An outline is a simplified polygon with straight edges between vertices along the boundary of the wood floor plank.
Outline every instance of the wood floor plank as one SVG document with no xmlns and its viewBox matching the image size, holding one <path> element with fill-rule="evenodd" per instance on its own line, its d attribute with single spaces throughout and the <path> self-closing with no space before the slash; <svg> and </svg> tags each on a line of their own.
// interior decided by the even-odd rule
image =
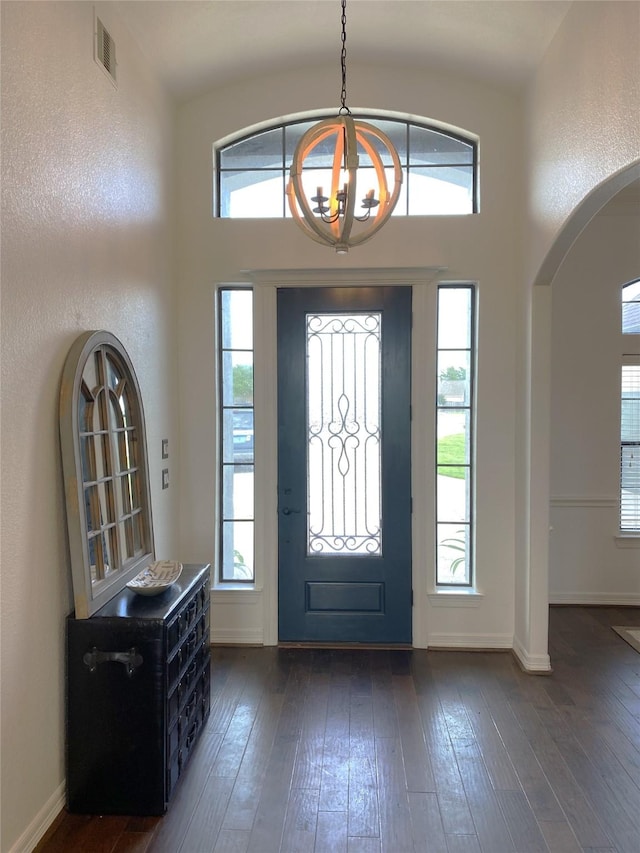
<svg viewBox="0 0 640 853">
<path fill-rule="evenodd" d="M 283 853 L 307 853 L 314 849 L 317 829 L 318 804 L 319 792 L 305 789 L 293 789 L 289 798 L 283 833 L 281 849 Z"/>
<path fill-rule="evenodd" d="M 515 853 L 516 849 L 498 799 L 479 751 L 474 744 L 454 744 L 454 748 L 479 843 L 483 853 Z"/>
<path fill-rule="evenodd" d="M 248 853 L 265 853 L 269 850 L 279 851 L 284 827 L 297 744 L 296 736 L 278 736 L 274 743 L 256 812 L 247 849 Z"/>
<path fill-rule="evenodd" d="M 376 737 L 376 756 L 381 846 L 383 853 L 414 853 L 411 817 L 402 760 L 402 750 L 399 738 Z"/>
<path fill-rule="evenodd" d="M 376 838 L 349 837 L 347 849 L 348 853 L 381 853 L 382 849 L 380 839 Z"/>
<path fill-rule="evenodd" d="M 482 692 L 497 732 L 503 743 L 516 773 L 521 787 L 529 802 L 537 820 L 556 821 L 565 821 L 564 813 L 527 737 L 524 733 L 507 699 L 508 690 L 504 689 L 504 677 L 485 667 Z"/>
<path fill-rule="evenodd" d="M 545 840 L 549 853 L 582 853 L 583 849 L 579 844 L 577 838 L 566 821 L 539 821 L 539 826 Z"/>
<path fill-rule="evenodd" d="M 372 665 L 372 692 L 374 731 L 376 737 L 385 738 L 393 738 L 399 735 L 399 727 L 392 687 L 392 675 L 387 651 L 375 656 Z"/>
<path fill-rule="evenodd" d="M 249 831 L 245 830 L 235 830 L 221 829 L 218 835 L 215 846 L 211 853 L 246 853 L 249 841 Z"/>
<path fill-rule="evenodd" d="M 214 846 L 222 825 L 234 781 L 233 778 L 210 775 L 207 780 L 200 799 L 201 807 L 196 810 L 179 847 L 175 853 L 193 853 L 202 843 L 202 839 L 209 839 L 210 847 Z"/>
<path fill-rule="evenodd" d="M 375 741 L 371 739 L 361 738 L 351 738 L 349 746 L 348 809 L 348 831 L 350 836 L 380 837 L 380 821 Z"/>
<path fill-rule="evenodd" d="M 630 777 L 623 778 L 617 777 L 603 770 L 604 759 L 597 754 L 589 756 L 581 746 L 574 734 L 565 724 L 560 713 L 554 710 L 539 709 L 538 713 L 546 724 L 551 736 L 571 771 L 588 797 L 591 805 L 608 835 L 622 853 L 637 853 L 639 848 L 640 824 L 633 816 L 640 814 L 640 791 L 634 790 L 628 783 Z"/>
<path fill-rule="evenodd" d="M 429 754 L 445 832 L 454 835 L 475 835 L 475 828 L 446 723 L 445 716 L 438 698 L 434 693 L 425 693 L 419 696 L 418 703 Z"/>
<path fill-rule="evenodd" d="M 554 742 L 551 734 L 543 725 L 535 708 L 527 703 L 519 703 L 514 709 L 514 713 L 520 722 L 531 743 L 537 758 L 551 784 L 558 799 L 581 845 L 587 848 L 611 847 L 611 841 L 584 792 Z"/>
<path fill-rule="evenodd" d="M 189 773 L 185 773 L 179 781 L 173 799 L 173 806 L 159 823 L 149 848 L 152 853 L 174 853 L 178 851 L 199 804 L 201 796 L 223 738 L 223 732 L 210 732 L 207 728 L 194 750 L 189 765 Z"/>
<path fill-rule="evenodd" d="M 640 853 L 640 655 L 611 630 L 611 624 L 640 624 L 640 608 L 550 608 L 550 648 L 555 672 L 546 678 L 525 675 L 510 654 L 384 649 L 216 647 L 212 648 L 211 717 L 163 818 L 107 817 L 64 814 L 35 850 L 41 853 L 311 853 L 596 853 Z"/>
<path fill-rule="evenodd" d="M 413 679 L 410 675 L 393 675 L 392 684 L 401 742 L 407 788 L 410 792 L 435 793 L 436 788 L 430 758 L 425 740 Z"/>
<path fill-rule="evenodd" d="M 132 832 L 127 830 L 120 837 L 112 849 L 112 853 L 145 853 L 149 848 L 152 838 L 151 833 Z"/>
<path fill-rule="evenodd" d="M 480 688 L 475 686 L 475 680 L 473 685 L 468 685 L 463 682 L 460 693 L 472 728 L 486 767 L 494 788 L 503 791 L 518 791 L 520 787 L 520 781 L 513 765 L 511 757 L 496 727 L 495 722 L 483 696 Z"/>
<path fill-rule="evenodd" d="M 319 805 L 320 809 L 326 811 L 348 811 L 350 743 L 348 736 L 340 736 L 336 737 L 328 735 L 324 739 Z"/>
<path fill-rule="evenodd" d="M 317 817 L 315 845 L 313 849 L 315 853 L 347 853 L 348 835 L 348 818 L 346 812 L 335 812 L 319 811 Z"/>
<path fill-rule="evenodd" d="M 411 817 L 414 846 L 415 851 L 429 851 L 429 853 L 447 853 L 448 849 L 443 827 L 437 795 L 433 793 L 418 793 L 410 792 L 408 796 Z"/>
<path fill-rule="evenodd" d="M 446 835 L 448 853 L 482 853 L 478 840 L 476 835 Z"/>
<path fill-rule="evenodd" d="M 515 849 L 520 853 L 547 853 L 547 846 L 535 816 L 523 792 L 514 790 L 501 790 L 496 793 L 497 800 L 505 817 L 506 824 L 514 844 Z"/>
</svg>

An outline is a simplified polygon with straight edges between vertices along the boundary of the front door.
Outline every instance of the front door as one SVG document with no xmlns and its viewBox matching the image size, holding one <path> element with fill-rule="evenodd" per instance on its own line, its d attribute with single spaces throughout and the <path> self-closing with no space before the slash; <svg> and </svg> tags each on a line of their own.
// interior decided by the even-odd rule
<svg viewBox="0 0 640 853">
<path fill-rule="evenodd" d="M 278 291 L 278 442 L 279 640 L 285 642 L 325 642 L 407 644 L 412 642 L 411 561 L 411 426 L 410 421 L 411 287 L 286 288 Z"/>
</svg>

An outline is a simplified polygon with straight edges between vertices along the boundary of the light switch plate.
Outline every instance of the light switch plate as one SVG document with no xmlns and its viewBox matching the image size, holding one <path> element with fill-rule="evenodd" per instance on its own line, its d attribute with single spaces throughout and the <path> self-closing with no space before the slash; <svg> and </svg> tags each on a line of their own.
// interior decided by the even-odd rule
<svg viewBox="0 0 640 853">
<path fill-rule="evenodd" d="M 162 488 L 163 490 L 168 488 L 169 486 L 169 470 L 167 469 L 163 469 L 162 472 Z"/>
<path fill-rule="evenodd" d="M 169 456 L 169 442 L 167 438 L 163 439 L 162 438 L 162 443 L 161 445 L 162 449 L 161 456 L 162 454 L 162 459 L 167 459 Z"/>
</svg>

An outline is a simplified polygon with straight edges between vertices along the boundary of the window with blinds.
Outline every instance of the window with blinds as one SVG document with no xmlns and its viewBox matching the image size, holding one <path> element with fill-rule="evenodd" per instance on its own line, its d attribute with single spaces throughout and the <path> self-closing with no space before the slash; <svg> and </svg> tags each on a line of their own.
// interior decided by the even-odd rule
<svg viewBox="0 0 640 853">
<path fill-rule="evenodd" d="M 621 376 L 621 450 L 620 503 L 620 528 L 624 531 L 640 531 L 640 357 L 636 363 L 623 364 Z"/>
<path fill-rule="evenodd" d="M 621 400 L 620 483 L 620 528 L 622 532 L 640 533 L 640 279 L 622 285 L 621 325 L 623 348 L 621 375 Z"/>
</svg>

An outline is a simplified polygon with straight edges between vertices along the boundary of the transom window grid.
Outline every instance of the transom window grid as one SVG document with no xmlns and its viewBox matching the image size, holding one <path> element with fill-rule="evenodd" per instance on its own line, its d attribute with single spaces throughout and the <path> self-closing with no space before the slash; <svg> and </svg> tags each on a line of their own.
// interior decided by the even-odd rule
<svg viewBox="0 0 640 853">
<path fill-rule="evenodd" d="M 255 583 L 254 564 L 254 470 L 253 293 L 250 288 L 229 287 L 218 289 L 218 353 L 220 446 L 219 487 L 219 553 L 218 582 L 222 584 L 233 583 Z"/>
<path fill-rule="evenodd" d="M 471 285 L 442 285 L 438 287 L 436 439 L 436 584 L 441 587 L 470 587 L 473 583 L 474 551 L 474 519 L 473 514 L 474 466 L 475 354 L 475 287 Z"/>
<path fill-rule="evenodd" d="M 403 184 L 401 194 L 393 215 L 463 215 L 477 213 L 477 146 L 475 142 L 430 126 L 382 117 L 354 114 L 354 118 L 360 118 L 375 124 L 391 139 L 398 153 L 403 169 Z M 328 114 L 309 121 L 292 122 L 243 137 L 215 151 L 215 215 L 222 218 L 265 217 L 279 218 L 291 216 L 285 194 L 289 171 L 297 143 L 306 131 L 323 118 L 332 117 Z M 310 188 L 329 185 L 333 152 L 318 146 L 312 169 L 304 168 Z M 366 170 L 375 171 L 370 159 L 363 150 L 360 155 L 359 180 L 366 184 Z M 389 178 L 393 176 L 390 159 L 381 149 L 382 162 L 389 167 Z"/>
</svg>

